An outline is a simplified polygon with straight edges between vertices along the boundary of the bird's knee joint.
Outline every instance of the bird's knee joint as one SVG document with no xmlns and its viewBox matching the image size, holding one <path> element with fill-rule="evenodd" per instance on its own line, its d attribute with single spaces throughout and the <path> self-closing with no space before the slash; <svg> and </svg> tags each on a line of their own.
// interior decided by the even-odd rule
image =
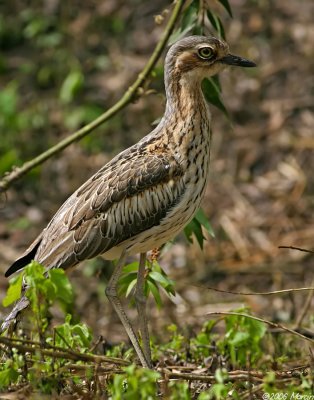
<svg viewBox="0 0 314 400">
<path fill-rule="evenodd" d="M 105 293 L 108 298 L 118 297 L 117 296 L 117 292 L 116 288 L 108 286 L 107 286 L 105 290 Z"/>
</svg>

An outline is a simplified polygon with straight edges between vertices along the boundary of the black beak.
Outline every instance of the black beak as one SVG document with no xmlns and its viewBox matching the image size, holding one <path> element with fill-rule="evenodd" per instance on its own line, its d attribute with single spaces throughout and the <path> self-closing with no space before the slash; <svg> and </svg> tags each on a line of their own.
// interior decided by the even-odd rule
<svg viewBox="0 0 314 400">
<path fill-rule="evenodd" d="M 220 59 L 219 61 L 224 64 L 237 66 L 246 67 L 255 67 L 256 65 L 255 63 L 251 61 L 241 57 L 235 55 L 229 54 L 228 55 Z"/>
</svg>

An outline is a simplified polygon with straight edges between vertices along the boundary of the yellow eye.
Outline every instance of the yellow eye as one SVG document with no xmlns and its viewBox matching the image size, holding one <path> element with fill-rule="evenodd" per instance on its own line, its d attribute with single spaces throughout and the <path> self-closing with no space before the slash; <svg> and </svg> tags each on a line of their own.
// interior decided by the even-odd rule
<svg viewBox="0 0 314 400">
<path fill-rule="evenodd" d="M 198 50 L 198 55 L 203 59 L 204 59 L 208 60 L 212 58 L 215 54 L 212 48 L 210 47 L 203 47 Z"/>
</svg>

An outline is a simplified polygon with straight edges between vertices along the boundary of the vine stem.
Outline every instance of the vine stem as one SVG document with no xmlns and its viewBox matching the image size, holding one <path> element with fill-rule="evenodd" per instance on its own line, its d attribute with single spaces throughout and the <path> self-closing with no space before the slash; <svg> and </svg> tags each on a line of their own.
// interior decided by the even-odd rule
<svg viewBox="0 0 314 400">
<path fill-rule="evenodd" d="M 177 0 L 162 36 L 155 48 L 152 54 L 144 68 L 139 74 L 135 81 L 115 104 L 92 122 L 86 125 L 52 147 L 30 160 L 26 162 L 20 167 L 13 168 L 10 172 L 6 173 L 0 182 L 0 193 L 5 192 L 12 184 L 38 165 L 40 165 L 66 148 L 71 144 L 80 140 L 100 125 L 107 121 L 124 108 L 132 101 L 137 94 L 138 90 L 143 84 L 150 74 L 161 55 L 165 47 L 177 21 L 185 1 L 186 0 Z"/>
</svg>

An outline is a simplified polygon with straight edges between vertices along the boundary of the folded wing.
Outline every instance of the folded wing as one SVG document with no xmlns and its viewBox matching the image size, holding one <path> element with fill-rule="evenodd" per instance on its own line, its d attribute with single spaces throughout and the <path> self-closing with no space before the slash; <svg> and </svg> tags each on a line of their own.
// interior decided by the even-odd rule
<svg viewBox="0 0 314 400">
<path fill-rule="evenodd" d="M 184 191 L 183 173 L 181 167 L 173 157 L 166 153 L 153 154 L 137 148 L 130 148 L 116 157 L 93 176 L 72 195 L 58 211 L 34 244 L 30 247 L 30 251 L 25 254 L 8 269 L 6 276 L 22 268 L 33 258 L 44 265 L 47 269 L 60 267 L 66 269 L 78 264 L 82 260 L 92 258 L 109 250 L 120 243 L 158 224 L 178 202 Z"/>
</svg>

